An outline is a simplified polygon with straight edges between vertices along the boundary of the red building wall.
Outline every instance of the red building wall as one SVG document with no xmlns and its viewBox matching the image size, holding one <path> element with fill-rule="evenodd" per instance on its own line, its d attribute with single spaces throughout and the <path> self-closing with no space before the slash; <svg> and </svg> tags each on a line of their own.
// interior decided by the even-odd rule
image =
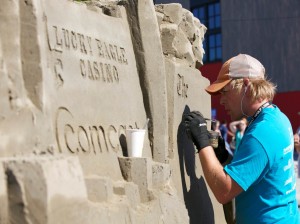
<svg viewBox="0 0 300 224">
<path fill-rule="evenodd" d="M 283 113 L 285 113 L 290 120 L 294 131 L 300 126 L 300 91 L 292 91 L 294 92 L 289 92 L 277 93 L 274 98 L 273 103 L 278 106 Z M 207 78 L 212 82 L 215 81 L 222 66 L 222 62 L 213 63 L 207 64 L 201 67 L 200 70 L 203 76 Z M 222 105 L 220 105 L 220 96 L 212 96 L 211 99 L 212 108 L 216 109 L 216 119 L 221 120 L 219 121 L 225 120 L 229 123 L 231 120 L 230 116 L 227 115 Z"/>
<path fill-rule="evenodd" d="M 300 91 L 295 91 L 293 92 L 289 92 L 277 93 L 274 98 L 273 103 L 279 107 L 283 113 L 285 113 L 290 120 L 293 127 L 294 132 L 296 131 L 299 126 L 300 128 Z"/>
</svg>

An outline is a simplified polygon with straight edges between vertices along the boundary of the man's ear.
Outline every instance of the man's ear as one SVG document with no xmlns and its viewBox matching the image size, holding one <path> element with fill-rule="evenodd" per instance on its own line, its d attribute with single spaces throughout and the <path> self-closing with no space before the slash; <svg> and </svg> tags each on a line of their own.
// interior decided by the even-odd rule
<svg viewBox="0 0 300 224">
<path fill-rule="evenodd" d="M 249 84 L 250 81 L 249 78 L 244 78 L 243 80 L 244 92 L 245 94 L 248 88 Z"/>
<path fill-rule="evenodd" d="M 243 84 L 244 86 L 248 86 L 250 82 L 249 78 L 243 78 Z"/>
</svg>

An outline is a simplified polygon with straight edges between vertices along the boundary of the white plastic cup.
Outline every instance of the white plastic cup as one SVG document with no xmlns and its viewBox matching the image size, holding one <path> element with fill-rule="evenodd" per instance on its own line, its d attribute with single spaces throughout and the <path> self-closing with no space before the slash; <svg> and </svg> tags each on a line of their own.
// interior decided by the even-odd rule
<svg viewBox="0 0 300 224">
<path fill-rule="evenodd" d="M 142 153 L 143 149 L 145 134 L 146 130 L 144 129 L 126 129 L 126 138 L 128 154 L 129 157 L 142 157 Z"/>
</svg>

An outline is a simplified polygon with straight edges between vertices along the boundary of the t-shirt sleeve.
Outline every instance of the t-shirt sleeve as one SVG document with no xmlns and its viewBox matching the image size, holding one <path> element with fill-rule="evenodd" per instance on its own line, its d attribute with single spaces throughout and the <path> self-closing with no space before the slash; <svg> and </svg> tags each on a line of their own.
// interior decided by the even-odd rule
<svg viewBox="0 0 300 224">
<path fill-rule="evenodd" d="M 233 159 L 230 164 L 226 165 L 224 169 L 231 178 L 245 191 L 252 185 L 259 181 L 265 174 L 268 169 L 269 160 L 265 150 L 261 144 L 257 139 L 253 137 L 248 138 L 243 140 L 239 148 L 235 154 Z"/>
</svg>

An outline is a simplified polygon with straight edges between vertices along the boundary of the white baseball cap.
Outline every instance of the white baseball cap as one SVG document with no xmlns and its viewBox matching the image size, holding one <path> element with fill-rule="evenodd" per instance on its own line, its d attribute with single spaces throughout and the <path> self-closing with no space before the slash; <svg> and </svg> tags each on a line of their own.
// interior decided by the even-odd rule
<svg viewBox="0 0 300 224">
<path fill-rule="evenodd" d="M 219 91 L 231 81 L 231 80 L 236 79 L 242 78 L 259 79 L 264 79 L 265 77 L 265 69 L 263 65 L 256 59 L 249 55 L 245 54 L 240 54 L 234 57 L 233 57 L 224 63 L 218 75 L 217 80 L 210 85 L 206 89 L 207 92 L 212 95 L 219 94 Z"/>
</svg>

